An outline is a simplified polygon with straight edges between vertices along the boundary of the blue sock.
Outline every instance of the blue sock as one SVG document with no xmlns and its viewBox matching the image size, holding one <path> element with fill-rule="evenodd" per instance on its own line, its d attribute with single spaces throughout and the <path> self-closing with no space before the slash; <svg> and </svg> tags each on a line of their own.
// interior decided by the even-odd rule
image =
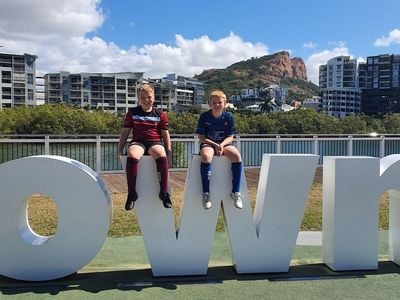
<svg viewBox="0 0 400 300">
<path fill-rule="evenodd" d="M 242 170 L 242 162 L 235 162 L 231 164 L 232 178 L 232 191 L 233 193 L 241 191 L 240 190 L 240 186 Z"/>
<path fill-rule="evenodd" d="M 211 171 L 211 164 L 209 163 L 205 163 L 201 162 L 200 169 L 201 175 L 202 187 L 203 193 L 209 192 L 209 187 Z"/>
</svg>

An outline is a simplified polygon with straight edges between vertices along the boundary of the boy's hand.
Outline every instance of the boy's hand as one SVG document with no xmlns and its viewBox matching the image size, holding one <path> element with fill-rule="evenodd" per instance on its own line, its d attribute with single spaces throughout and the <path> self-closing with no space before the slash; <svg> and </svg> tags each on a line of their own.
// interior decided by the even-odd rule
<svg viewBox="0 0 400 300">
<path fill-rule="evenodd" d="M 214 149 L 216 150 L 216 154 L 217 156 L 221 156 L 223 153 L 223 147 L 220 145 L 219 145 Z"/>
<path fill-rule="evenodd" d="M 123 156 L 123 153 L 118 152 L 117 159 L 119 161 L 120 161 L 122 156 Z"/>
</svg>

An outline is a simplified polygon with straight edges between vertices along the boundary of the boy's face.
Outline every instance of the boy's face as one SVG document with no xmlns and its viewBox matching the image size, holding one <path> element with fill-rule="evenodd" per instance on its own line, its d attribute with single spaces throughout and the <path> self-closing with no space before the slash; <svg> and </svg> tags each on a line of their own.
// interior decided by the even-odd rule
<svg viewBox="0 0 400 300">
<path fill-rule="evenodd" d="M 222 98 L 218 96 L 212 96 L 212 97 L 209 102 L 209 105 L 211 109 L 214 113 L 223 113 L 221 112 L 225 109 L 226 103 L 225 99 Z"/>
<path fill-rule="evenodd" d="M 142 109 L 146 111 L 151 109 L 153 105 L 155 99 L 154 98 L 154 94 L 151 92 L 144 90 L 140 91 L 140 92 L 138 104 L 142 107 Z"/>
</svg>

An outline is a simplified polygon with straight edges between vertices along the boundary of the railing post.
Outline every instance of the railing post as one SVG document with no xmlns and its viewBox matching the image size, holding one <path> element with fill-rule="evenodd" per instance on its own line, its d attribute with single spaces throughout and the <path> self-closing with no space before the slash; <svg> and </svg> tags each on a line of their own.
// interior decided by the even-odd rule
<svg viewBox="0 0 400 300">
<path fill-rule="evenodd" d="M 97 172 L 101 172 L 101 136 L 96 136 L 96 170 Z"/>
<path fill-rule="evenodd" d="M 50 153 L 50 140 L 49 136 L 45 136 L 44 152 L 45 155 L 49 155 Z"/>
<path fill-rule="evenodd" d="M 198 154 L 200 150 L 199 144 L 200 142 L 198 136 L 196 136 L 198 135 L 194 136 L 194 144 L 195 142 L 194 146 L 194 150 L 195 154 Z"/>
<path fill-rule="evenodd" d="M 347 156 L 352 156 L 353 154 L 353 138 L 350 134 L 348 137 L 348 147 Z"/>
<path fill-rule="evenodd" d="M 380 145 L 379 152 L 380 158 L 383 158 L 385 155 L 385 137 L 386 136 L 382 135 L 380 137 Z"/>
<path fill-rule="evenodd" d="M 240 153 L 241 151 L 241 143 L 240 136 L 236 136 L 236 142 L 237 142 L 236 147 Z"/>
<path fill-rule="evenodd" d="M 313 136 L 314 142 L 314 146 L 313 153 L 316 155 L 318 155 L 318 136 Z"/>
<path fill-rule="evenodd" d="M 281 143 L 280 136 L 276 136 L 276 153 L 279 154 L 281 153 Z"/>
</svg>

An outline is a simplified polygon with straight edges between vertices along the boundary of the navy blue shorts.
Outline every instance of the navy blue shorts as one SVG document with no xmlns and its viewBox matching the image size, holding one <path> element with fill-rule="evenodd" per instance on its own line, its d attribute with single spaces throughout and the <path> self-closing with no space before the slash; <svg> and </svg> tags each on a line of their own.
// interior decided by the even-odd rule
<svg viewBox="0 0 400 300">
<path fill-rule="evenodd" d="M 205 147 L 209 147 L 213 149 L 215 153 L 215 149 L 213 145 L 205 143 L 202 143 L 200 146 L 200 152 L 201 150 L 201 149 Z M 230 146 L 233 144 L 228 144 L 224 146 L 224 148 L 228 146 Z"/>
</svg>

